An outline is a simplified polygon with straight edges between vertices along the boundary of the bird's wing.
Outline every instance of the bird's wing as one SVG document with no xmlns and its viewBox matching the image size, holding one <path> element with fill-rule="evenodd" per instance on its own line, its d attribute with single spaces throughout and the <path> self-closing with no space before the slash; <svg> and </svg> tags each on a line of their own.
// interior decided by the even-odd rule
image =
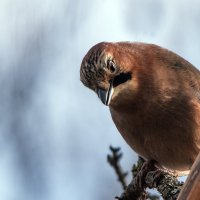
<svg viewBox="0 0 200 200">
<path fill-rule="evenodd" d="M 185 72 L 185 76 L 184 76 L 189 85 L 192 92 L 198 100 L 199 104 L 200 102 L 200 71 L 192 65 L 189 63 L 188 62 L 184 70 Z"/>
</svg>

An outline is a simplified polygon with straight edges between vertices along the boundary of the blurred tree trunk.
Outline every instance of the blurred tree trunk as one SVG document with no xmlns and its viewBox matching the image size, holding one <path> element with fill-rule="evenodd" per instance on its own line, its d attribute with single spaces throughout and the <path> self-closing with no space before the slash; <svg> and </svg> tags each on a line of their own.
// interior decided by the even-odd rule
<svg viewBox="0 0 200 200">
<path fill-rule="evenodd" d="M 192 168 L 190 173 L 178 198 L 178 200 L 196 200 L 200 199 L 200 152 Z"/>
</svg>

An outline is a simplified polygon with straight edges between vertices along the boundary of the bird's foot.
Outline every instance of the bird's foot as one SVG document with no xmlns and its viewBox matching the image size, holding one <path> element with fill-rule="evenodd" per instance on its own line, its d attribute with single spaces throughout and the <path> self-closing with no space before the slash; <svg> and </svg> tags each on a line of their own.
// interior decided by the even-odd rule
<svg viewBox="0 0 200 200">
<path fill-rule="evenodd" d="M 161 179 L 161 178 L 163 174 L 163 170 L 159 168 L 153 171 L 149 171 L 147 175 L 146 176 L 145 182 L 148 186 L 150 188 L 155 188 L 158 184 Z"/>
<path fill-rule="evenodd" d="M 158 169 L 156 166 L 156 163 L 158 163 L 154 160 L 148 160 L 150 161 L 145 161 L 142 166 L 140 170 L 137 174 L 135 178 L 135 183 L 137 186 L 137 187 L 141 188 L 145 188 L 143 187 L 147 184 L 145 184 L 145 180 L 146 176 L 149 171 L 154 171 Z"/>
</svg>

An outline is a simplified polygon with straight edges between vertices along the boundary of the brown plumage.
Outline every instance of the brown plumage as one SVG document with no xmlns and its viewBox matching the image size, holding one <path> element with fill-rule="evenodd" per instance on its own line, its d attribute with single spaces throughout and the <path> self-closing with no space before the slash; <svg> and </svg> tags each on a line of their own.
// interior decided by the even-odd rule
<svg viewBox="0 0 200 200">
<path fill-rule="evenodd" d="M 189 170 L 195 159 L 200 149 L 200 72 L 191 64 L 176 54 L 168 50 L 152 44 L 123 42 L 115 43 L 108 43 L 104 42 L 98 44 L 91 48 L 82 61 L 80 72 L 81 80 L 84 85 L 95 91 L 104 104 L 109 106 L 112 118 L 117 128 L 126 141 L 131 147 L 135 151 L 142 157 L 147 160 L 155 160 L 161 165 L 167 168 L 178 172 Z"/>
</svg>

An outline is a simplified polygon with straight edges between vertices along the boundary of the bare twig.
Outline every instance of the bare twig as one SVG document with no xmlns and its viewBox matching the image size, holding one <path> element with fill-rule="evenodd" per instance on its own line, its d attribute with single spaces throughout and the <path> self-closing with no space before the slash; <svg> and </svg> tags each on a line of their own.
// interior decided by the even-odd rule
<svg viewBox="0 0 200 200">
<path fill-rule="evenodd" d="M 115 148 L 111 146 L 109 147 L 112 153 L 112 155 L 107 155 L 107 160 L 109 163 L 114 169 L 117 175 L 118 179 L 118 180 L 121 184 L 123 189 L 125 190 L 127 186 L 126 181 L 125 179 L 128 174 L 127 172 L 123 172 L 121 167 L 119 163 L 119 162 L 122 157 L 122 152 L 121 154 L 120 149 L 119 147 Z"/>
</svg>

